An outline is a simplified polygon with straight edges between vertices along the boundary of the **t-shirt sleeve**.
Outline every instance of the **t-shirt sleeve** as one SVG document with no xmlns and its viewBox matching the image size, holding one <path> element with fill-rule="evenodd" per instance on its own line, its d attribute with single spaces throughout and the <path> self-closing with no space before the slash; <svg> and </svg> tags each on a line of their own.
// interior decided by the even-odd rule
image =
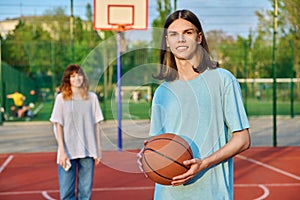
<svg viewBox="0 0 300 200">
<path fill-rule="evenodd" d="M 103 114 L 100 106 L 99 101 L 95 93 L 92 93 L 93 103 L 94 113 L 95 123 L 97 123 L 104 120 Z"/>
<path fill-rule="evenodd" d="M 228 126 L 231 132 L 239 131 L 250 127 L 247 116 L 244 106 L 243 102 L 242 97 L 240 86 L 238 82 L 234 77 L 226 87 L 225 89 L 224 100 L 224 114 L 227 126 Z"/>
<path fill-rule="evenodd" d="M 54 123 L 58 123 L 62 125 L 64 125 L 64 121 L 63 116 L 64 115 L 63 110 L 63 101 L 62 96 L 60 93 L 55 99 L 55 100 L 52 112 L 50 119 L 51 122 Z"/>
</svg>

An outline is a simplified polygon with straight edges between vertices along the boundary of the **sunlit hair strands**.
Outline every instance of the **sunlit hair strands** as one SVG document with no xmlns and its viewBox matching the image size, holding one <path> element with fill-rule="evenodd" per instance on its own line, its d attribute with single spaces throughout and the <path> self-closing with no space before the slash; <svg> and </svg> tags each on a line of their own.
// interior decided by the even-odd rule
<svg viewBox="0 0 300 200">
<path fill-rule="evenodd" d="M 198 18 L 195 14 L 188 10 L 178 10 L 169 16 L 166 20 L 164 26 L 164 30 L 162 36 L 160 51 L 160 70 L 158 75 L 153 77 L 161 80 L 172 81 L 178 78 L 178 73 L 174 55 L 167 46 L 166 38 L 168 29 L 173 22 L 178 19 L 183 19 L 188 21 L 193 24 L 196 28 L 197 33 L 202 34 L 202 39 L 199 45 L 203 48 L 200 48 L 202 56 L 201 62 L 199 66 L 194 66 L 193 68 L 195 72 L 199 73 L 203 72 L 206 68 L 213 69 L 219 67 L 219 64 L 211 59 L 209 52 L 209 48 L 200 22 Z"/>
<path fill-rule="evenodd" d="M 80 94 L 83 99 L 88 99 L 88 93 L 89 87 L 88 80 L 83 70 L 79 65 L 75 64 L 72 64 L 68 65 L 64 72 L 61 83 L 60 90 L 62 91 L 62 95 L 64 100 L 71 100 L 73 95 L 70 82 L 70 78 L 72 74 L 77 73 L 83 76 L 83 82 L 80 88 Z"/>
</svg>

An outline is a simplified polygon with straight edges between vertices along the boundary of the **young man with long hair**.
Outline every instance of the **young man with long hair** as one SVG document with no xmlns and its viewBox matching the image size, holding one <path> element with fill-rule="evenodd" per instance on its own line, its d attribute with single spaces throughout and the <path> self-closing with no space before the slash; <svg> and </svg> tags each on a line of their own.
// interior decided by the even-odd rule
<svg viewBox="0 0 300 200">
<path fill-rule="evenodd" d="M 173 177 L 172 186 L 156 184 L 155 188 L 154 199 L 159 200 L 179 200 L 192 199 L 196 200 L 203 199 L 211 200 L 220 199 L 233 199 L 233 157 L 250 147 L 249 125 L 246 113 L 244 108 L 239 84 L 235 77 L 228 71 L 219 67 L 218 63 L 211 59 L 207 42 L 200 22 L 196 15 L 188 10 L 178 10 L 170 15 L 166 20 L 163 33 L 160 54 L 160 72 L 154 77 L 164 81 L 156 90 L 153 98 L 150 128 L 150 135 L 154 136 L 164 133 L 173 133 L 182 136 L 189 142 L 193 152 L 193 159 L 184 161 L 184 164 L 190 167 L 186 173 Z M 141 155 L 139 154 L 139 166 L 143 169 L 140 161 Z"/>
</svg>

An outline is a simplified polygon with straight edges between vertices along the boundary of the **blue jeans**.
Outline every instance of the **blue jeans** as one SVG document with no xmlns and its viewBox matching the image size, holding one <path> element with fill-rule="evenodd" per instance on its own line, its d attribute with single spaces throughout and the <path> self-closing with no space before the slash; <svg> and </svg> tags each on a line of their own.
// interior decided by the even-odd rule
<svg viewBox="0 0 300 200">
<path fill-rule="evenodd" d="M 58 167 L 59 184 L 60 190 L 60 199 L 63 200 L 75 200 L 76 198 L 75 189 L 77 173 L 78 171 L 78 189 L 77 187 L 78 195 L 78 199 L 81 200 L 87 200 L 91 199 L 92 189 L 94 170 L 94 159 L 90 157 L 85 157 L 87 158 L 82 158 L 71 160 L 71 165 L 72 165 L 69 171 L 65 171 L 59 164 Z"/>
</svg>

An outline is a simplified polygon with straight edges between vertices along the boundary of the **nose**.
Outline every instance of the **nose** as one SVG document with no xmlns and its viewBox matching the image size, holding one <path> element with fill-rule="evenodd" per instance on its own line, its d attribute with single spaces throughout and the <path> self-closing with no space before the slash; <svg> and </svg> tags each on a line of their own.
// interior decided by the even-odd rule
<svg viewBox="0 0 300 200">
<path fill-rule="evenodd" d="M 80 80 L 80 76 L 78 75 L 76 75 L 75 78 L 76 81 Z"/>
<path fill-rule="evenodd" d="M 181 42 L 185 42 L 186 40 L 184 34 L 179 34 L 179 40 L 177 41 Z"/>
</svg>

